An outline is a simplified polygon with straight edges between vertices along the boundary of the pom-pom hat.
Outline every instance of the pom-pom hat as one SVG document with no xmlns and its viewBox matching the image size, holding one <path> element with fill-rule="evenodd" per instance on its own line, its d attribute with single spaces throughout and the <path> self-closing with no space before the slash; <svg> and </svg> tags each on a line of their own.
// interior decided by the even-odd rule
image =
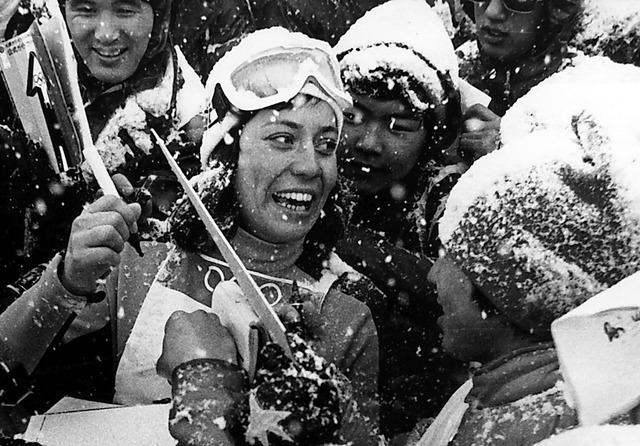
<svg viewBox="0 0 640 446">
<path fill-rule="evenodd" d="M 618 281 L 640 270 L 640 185 L 637 174 L 640 170 L 640 144 L 636 135 L 614 125 L 602 126 L 605 119 L 584 113 L 574 118 L 573 132 L 547 130 L 536 132 L 477 161 L 452 190 L 440 226 L 440 236 L 448 256 L 462 269 L 494 305 L 516 325 L 543 339 L 550 339 L 550 325 L 552 321 Z"/>
<path fill-rule="evenodd" d="M 364 80 L 385 81 L 391 90 L 397 82 L 414 111 L 421 112 L 447 101 L 450 94 L 447 89 L 460 89 L 463 104 L 468 85 L 459 79 L 457 60 L 451 40 L 441 19 L 424 0 L 391 0 L 370 10 L 353 24 L 334 47 L 339 59 L 344 81 L 348 88 Z"/>
</svg>

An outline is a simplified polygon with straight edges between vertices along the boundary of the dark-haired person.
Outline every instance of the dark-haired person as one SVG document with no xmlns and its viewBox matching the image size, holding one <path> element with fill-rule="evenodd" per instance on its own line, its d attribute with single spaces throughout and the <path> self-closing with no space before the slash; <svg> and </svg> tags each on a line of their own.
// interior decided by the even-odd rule
<svg viewBox="0 0 640 446">
<path fill-rule="evenodd" d="M 144 186 L 151 191 L 152 222 L 166 218 L 177 195 L 177 184 L 151 138 L 150 129 L 154 129 L 170 142 L 172 150 L 185 155 L 181 160 L 195 160 L 190 165 L 197 165 L 195 144 L 203 127 L 198 115 L 202 110 L 203 85 L 181 55 L 172 45 L 168 33 L 172 0 L 70 0 L 59 3 L 77 56 L 80 88 L 94 142 L 110 174 L 123 173 L 134 187 Z M 61 176 L 55 174 L 36 150 L 28 150 L 28 158 L 23 156 L 27 147 L 19 118 L 14 112 L 6 121 L 13 141 L 0 147 L 9 163 L 5 166 L 11 175 L 6 179 L 14 184 L 22 195 L 9 193 L 9 207 L 26 216 L 21 227 L 14 223 L 15 218 L 3 221 L 3 229 L 17 235 L 2 247 L 3 265 L 16 266 L 3 284 L 3 294 L 9 296 L 4 308 L 36 283 L 55 254 L 66 249 L 73 219 L 80 214 L 85 203 L 92 200 L 97 187 L 90 169 L 83 164 Z M 36 410 L 44 410 L 71 388 L 79 391 L 74 396 L 110 400 L 112 395 L 111 333 L 104 320 L 104 332 L 76 341 L 58 338 L 32 376 L 43 400 Z M 79 365 L 78 374 L 94 378 L 79 379 L 70 372 L 71 363 Z M 19 8 L 14 17 L 27 20 L 26 8 Z M 82 332 L 83 321 L 78 316 L 71 325 Z M 153 236 L 155 226 L 148 224 L 149 236 Z M 38 181 L 17 181 L 34 177 Z M 10 113 L 11 106 L 2 110 Z"/>
<path fill-rule="evenodd" d="M 327 419 L 305 411 L 304 406 L 316 407 L 315 402 L 335 393 L 328 388 L 315 386 L 313 374 L 290 375 L 286 364 L 275 368 L 279 376 L 286 369 L 284 388 L 268 382 L 258 391 L 260 367 L 253 386 L 235 395 L 246 400 L 254 396 L 259 407 L 251 410 L 258 415 L 263 410 L 295 413 L 280 425 L 300 444 L 313 444 L 307 439 L 307 425 L 330 427 L 331 441 L 336 430 L 354 444 L 376 444 L 378 416 L 377 386 L 378 352 L 376 330 L 369 310 L 363 303 L 323 283 L 325 267 L 348 218 L 343 188 L 337 173 L 336 152 L 343 121 L 343 110 L 351 104 L 339 75 L 338 63 L 327 43 L 277 27 L 252 32 L 218 61 L 206 83 L 216 109 L 216 124 L 205 133 L 201 156 L 203 171 L 191 179 L 206 206 L 257 283 L 264 288 L 275 310 L 283 304 L 299 304 L 315 315 L 316 324 L 302 316 L 306 325 L 304 339 L 313 350 L 351 383 L 339 397 L 357 402 L 357 411 L 334 404 Z M 130 281 L 138 265 L 125 261 L 121 266 L 117 292 L 124 306 L 133 299 L 140 303 L 136 312 L 125 306 L 119 325 L 129 324 L 116 376 L 116 401 L 129 405 L 150 403 L 172 396 L 172 387 L 167 381 L 177 362 L 161 376 L 156 373 L 156 364 L 162 352 L 165 323 L 176 310 L 190 311 L 215 307 L 221 290 L 228 290 L 233 274 L 188 200 L 181 201 L 171 218 L 172 244 L 164 262 L 151 261 L 158 272 L 149 289 L 140 295 L 141 284 Z M 193 397 L 206 400 L 191 413 L 195 422 L 190 424 L 179 406 L 172 425 L 194 444 L 219 444 L 202 436 L 214 433 L 224 437 L 231 426 L 210 417 L 229 402 L 225 398 L 219 407 L 206 401 L 217 390 L 206 388 Z M 208 368 L 212 377 L 229 370 L 229 366 Z M 215 131 L 228 123 L 227 136 L 222 137 Z M 200 432 L 200 424 L 209 428 Z"/>
<path fill-rule="evenodd" d="M 341 66 L 342 76 L 355 104 L 345 112 L 344 142 L 339 151 L 339 166 L 346 177 L 352 180 L 357 196 L 352 223 L 337 252 L 345 261 L 370 278 L 387 296 L 368 302 L 377 324 L 381 348 L 381 426 L 386 434 L 391 435 L 411 429 L 418 418 L 436 414 L 450 392 L 452 367 L 439 350 L 439 331 L 435 322 L 439 312 L 434 293 L 426 278 L 432 259 L 437 258 L 438 246 L 435 222 L 442 209 L 447 192 L 464 167 L 450 155 L 449 148 L 454 147 L 461 121 L 461 104 L 457 73 L 457 62 L 452 44 L 439 17 L 424 1 L 394 0 L 369 11 L 346 32 L 335 47 Z"/>
<path fill-rule="evenodd" d="M 551 323 L 560 316 L 640 270 L 640 222 L 634 197 L 639 185 L 632 179 L 640 161 L 636 138 L 629 139 L 628 125 L 607 123 L 610 112 L 602 115 L 584 114 L 574 117 L 574 131 L 537 131 L 509 144 L 474 164 L 462 177 L 451 192 L 440 226 L 445 255 L 430 269 L 429 278 L 436 284 L 444 315 L 437 321 L 443 330 L 443 350 L 465 363 L 476 362 L 471 380 L 464 389 L 468 394 L 451 401 L 439 422 L 423 441 L 430 445 L 533 445 L 548 437 L 579 425 L 576 410 L 567 400 L 557 354 L 551 334 Z M 633 414 L 627 413 L 615 418 L 609 423 L 633 423 Z"/>
<path fill-rule="evenodd" d="M 477 106 L 467 112 L 460 145 L 460 150 L 471 158 L 476 159 L 498 148 L 500 143 L 499 135 L 500 117 L 521 97 L 540 82 L 563 68 L 571 57 L 567 43 L 573 35 L 582 9 L 582 0 L 465 0 L 463 7 L 474 21 L 476 28 L 476 39 L 460 47 L 460 76 L 492 97 L 488 107 Z"/>
</svg>

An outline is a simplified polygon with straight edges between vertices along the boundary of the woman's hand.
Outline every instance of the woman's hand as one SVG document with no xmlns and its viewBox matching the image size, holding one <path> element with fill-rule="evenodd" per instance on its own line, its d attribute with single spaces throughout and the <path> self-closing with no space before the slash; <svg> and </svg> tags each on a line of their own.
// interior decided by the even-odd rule
<svg viewBox="0 0 640 446">
<path fill-rule="evenodd" d="M 110 195 L 100 198 L 85 208 L 81 215 L 74 220 L 63 264 L 58 272 L 62 285 L 71 293 L 77 295 L 89 295 L 95 292 L 99 280 L 105 278 L 113 268 L 120 263 L 120 254 L 131 234 L 137 232 L 137 221 L 142 211 L 138 203 L 127 204 L 120 198 Z"/>
<path fill-rule="evenodd" d="M 237 351 L 234 340 L 228 329 L 221 324 L 219 317 L 215 314 L 199 310 L 189 313 L 180 310 L 173 313 L 166 323 L 162 354 L 157 363 L 156 368 L 158 374 L 170 380 L 173 372 L 177 366 L 191 360 L 203 358 L 224 360 L 237 365 Z"/>
</svg>

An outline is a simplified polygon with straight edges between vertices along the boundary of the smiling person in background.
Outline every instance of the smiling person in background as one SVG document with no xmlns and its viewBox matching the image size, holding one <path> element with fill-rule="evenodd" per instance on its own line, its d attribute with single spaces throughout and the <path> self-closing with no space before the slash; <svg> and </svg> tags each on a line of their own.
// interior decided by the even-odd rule
<svg viewBox="0 0 640 446">
<path fill-rule="evenodd" d="M 178 51 L 174 49 L 169 38 L 171 0 L 67 0 L 59 3 L 75 50 L 80 89 L 93 140 L 110 174 L 123 173 L 134 187 L 145 186 L 151 193 L 151 218 L 140 225 L 141 233 L 155 234 L 153 222 L 166 218 L 177 195 L 177 184 L 164 159 L 151 141 L 150 128 L 154 129 L 168 141 L 185 169 L 198 165 L 196 143 L 203 128 L 198 114 L 204 109 L 204 87 Z M 41 305 L 46 309 L 51 303 L 43 286 L 36 286 L 26 299 L 20 299 L 46 272 L 46 261 L 54 270 L 64 256 L 55 255 L 67 247 L 73 219 L 81 213 L 85 204 L 93 199 L 97 188 L 91 170 L 83 164 L 61 176 L 54 173 L 37 150 L 23 158 L 21 145 L 2 146 L 7 153 L 10 186 L 16 193 L 10 192 L 10 207 L 20 224 L 9 227 L 11 244 L 2 247 L 2 263 L 11 267 L 11 277 L 3 277 L 3 309 L 16 300 L 32 306 L 24 310 L 25 317 Z M 72 341 L 58 337 L 33 374 L 37 398 L 32 399 L 34 410 L 44 411 L 64 395 L 110 401 L 113 394 L 111 341 L 112 331 L 106 326 L 103 331 Z M 11 142 L 25 139 L 21 119 L 30 119 L 19 115 L 10 107 L 2 107 L 3 121 L 11 128 Z M 9 24 L 30 20 L 25 8 L 19 8 Z M 80 316 L 75 318 L 70 333 L 86 325 Z M 16 180 L 23 178 L 32 179 L 22 184 Z M 134 189 L 129 184 L 126 194 L 132 194 Z"/>
</svg>

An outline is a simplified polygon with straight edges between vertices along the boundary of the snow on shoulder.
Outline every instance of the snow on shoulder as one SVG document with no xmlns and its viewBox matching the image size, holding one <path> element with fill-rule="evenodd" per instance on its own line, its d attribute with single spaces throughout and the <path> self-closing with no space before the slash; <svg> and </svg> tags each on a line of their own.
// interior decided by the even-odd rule
<svg viewBox="0 0 640 446">
<path fill-rule="evenodd" d="M 640 426 L 636 425 L 622 426 L 624 425 L 603 425 L 597 426 L 581 427 L 567 431 L 538 443 L 534 446 L 636 446 L 640 438 Z"/>
<path fill-rule="evenodd" d="M 637 109 L 640 102 L 640 68 L 626 64 L 618 64 L 605 57 L 582 57 L 575 61 L 576 65 L 553 75 L 534 87 L 508 110 L 501 122 L 501 142 L 507 145 L 534 131 L 552 128 L 566 130 L 570 130 L 573 117 L 585 111 L 600 111 L 610 115 L 612 119 L 627 122 L 637 114 Z"/>
<path fill-rule="evenodd" d="M 632 63 L 638 65 L 640 60 L 640 4 L 637 0 L 584 0 L 584 8 L 580 21 L 577 25 L 577 33 L 569 44 L 589 55 L 602 55 L 610 57 L 617 62 Z"/>
</svg>

